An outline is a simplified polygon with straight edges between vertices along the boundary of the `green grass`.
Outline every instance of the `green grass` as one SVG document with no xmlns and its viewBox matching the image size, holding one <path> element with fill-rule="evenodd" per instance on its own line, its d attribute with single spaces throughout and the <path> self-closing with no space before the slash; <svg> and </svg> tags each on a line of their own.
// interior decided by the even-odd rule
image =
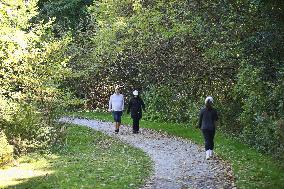
<svg viewBox="0 0 284 189">
<path fill-rule="evenodd" d="M 101 133 L 85 127 L 68 125 L 66 132 L 66 138 L 63 147 L 57 149 L 57 151 L 50 154 L 35 154 L 19 158 L 19 166 L 0 170 L 0 188 L 67 188 L 95 188 L 106 189 L 121 188 L 132 189 L 137 188 L 145 183 L 145 179 L 150 176 L 152 169 L 152 163 L 150 158 L 141 150 L 125 144 L 118 140 L 107 136 Z"/>
<path fill-rule="evenodd" d="M 275 189 L 279 188 L 284 188 L 284 169 L 282 165 L 274 159 L 268 156 L 264 155 L 244 144 L 238 141 L 233 139 L 227 138 L 219 132 L 217 131 L 215 142 L 216 147 L 215 150 L 217 154 L 232 165 L 233 171 L 236 178 L 236 183 L 238 188 L 247 188 L 251 189 L 264 188 L 271 188 Z M 187 126 L 185 124 L 163 123 L 141 120 L 141 127 L 153 129 L 166 132 L 169 134 L 192 140 L 194 142 L 199 145 L 203 145 L 203 139 L 199 129 Z M 74 116 L 107 121 L 113 121 L 110 113 L 88 112 L 78 112 L 69 114 Z M 123 115 L 122 124 L 127 124 L 131 125 L 132 121 L 128 115 Z"/>
</svg>

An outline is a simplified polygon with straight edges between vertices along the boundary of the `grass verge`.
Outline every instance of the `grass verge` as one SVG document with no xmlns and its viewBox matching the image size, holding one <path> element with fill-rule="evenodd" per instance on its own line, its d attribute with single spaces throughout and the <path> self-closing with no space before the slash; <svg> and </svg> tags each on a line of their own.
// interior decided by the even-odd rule
<svg viewBox="0 0 284 189">
<path fill-rule="evenodd" d="M 271 157 L 262 154 L 257 151 L 242 143 L 233 139 L 227 138 L 221 133 L 217 131 L 217 134 L 215 140 L 216 145 L 215 150 L 217 154 L 225 160 L 229 161 L 232 166 L 234 174 L 236 178 L 236 183 L 238 188 L 252 189 L 271 188 L 280 189 L 284 188 L 284 169 L 282 165 Z M 166 132 L 169 134 L 192 140 L 194 142 L 199 145 L 203 145 L 203 139 L 199 129 L 187 126 L 183 124 L 164 123 L 141 120 L 141 127 L 153 129 Z M 70 113 L 70 115 L 92 119 L 97 119 L 105 121 L 113 121 L 111 114 L 107 113 L 95 112 L 78 112 L 74 113 Z M 128 115 L 123 115 L 122 124 L 127 124 L 131 125 L 132 121 Z"/>
<path fill-rule="evenodd" d="M 150 176 L 152 165 L 151 159 L 141 150 L 127 145 L 116 139 L 110 137 L 86 127 L 68 125 L 64 145 L 59 148 L 54 152 L 49 154 L 32 154 L 20 158 L 18 166 L 4 169 L 0 169 L 0 188 L 76 188 L 91 188 L 110 189 L 117 188 L 134 189 L 144 184 L 146 178 Z"/>
</svg>

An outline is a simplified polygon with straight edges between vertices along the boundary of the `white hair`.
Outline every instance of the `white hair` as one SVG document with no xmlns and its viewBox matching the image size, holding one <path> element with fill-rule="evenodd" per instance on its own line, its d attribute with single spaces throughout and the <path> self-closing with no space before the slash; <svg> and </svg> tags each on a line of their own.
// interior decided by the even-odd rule
<svg viewBox="0 0 284 189">
<path fill-rule="evenodd" d="M 212 104 L 213 102 L 213 97 L 209 96 L 207 98 L 206 96 L 205 103 L 206 105 L 209 100 Z"/>
<path fill-rule="evenodd" d="M 138 91 L 136 89 L 134 92 L 133 90 L 133 95 L 138 96 Z"/>
</svg>

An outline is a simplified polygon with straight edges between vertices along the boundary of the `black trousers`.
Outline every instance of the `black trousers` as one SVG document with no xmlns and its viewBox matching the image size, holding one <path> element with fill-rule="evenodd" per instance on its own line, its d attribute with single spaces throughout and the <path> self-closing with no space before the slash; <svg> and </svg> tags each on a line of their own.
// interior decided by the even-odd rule
<svg viewBox="0 0 284 189">
<path fill-rule="evenodd" d="M 140 118 L 133 118 L 133 131 L 138 132 L 139 130 L 139 122 Z"/>
<path fill-rule="evenodd" d="M 205 141 L 205 148 L 206 152 L 208 150 L 213 150 L 214 148 L 214 142 L 215 130 L 216 129 L 212 130 L 203 129 L 202 131 Z"/>
</svg>

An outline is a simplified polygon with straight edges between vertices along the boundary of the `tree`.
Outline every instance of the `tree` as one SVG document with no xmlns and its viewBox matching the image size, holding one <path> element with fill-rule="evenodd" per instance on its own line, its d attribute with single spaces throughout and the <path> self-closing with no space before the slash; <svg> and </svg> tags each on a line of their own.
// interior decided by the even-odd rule
<svg viewBox="0 0 284 189">
<path fill-rule="evenodd" d="M 65 47 L 69 39 L 56 40 L 50 30 L 51 23 L 43 24 L 42 22 L 36 23 L 30 22 L 37 14 L 37 0 L 25 1 L 12 1 L 5 0 L 0 3 L 1 28 L 0 35 L 0 83 L 1 87 L 0 96 L 0 101 L 1 105 L 0 112 L 0 128 L 3 130 L 11 144 L 15 145 L 16 154 L 34 147 L 44 146 L 48 142 L 52 141 L 51 132 L 54 128 L 52 118 L 56 103 L 63 95 L 62 91 L 58 88 L 60 81 L 70 72 L 66 65 L 68 58 L 65 53 Z"/>
</svg>

